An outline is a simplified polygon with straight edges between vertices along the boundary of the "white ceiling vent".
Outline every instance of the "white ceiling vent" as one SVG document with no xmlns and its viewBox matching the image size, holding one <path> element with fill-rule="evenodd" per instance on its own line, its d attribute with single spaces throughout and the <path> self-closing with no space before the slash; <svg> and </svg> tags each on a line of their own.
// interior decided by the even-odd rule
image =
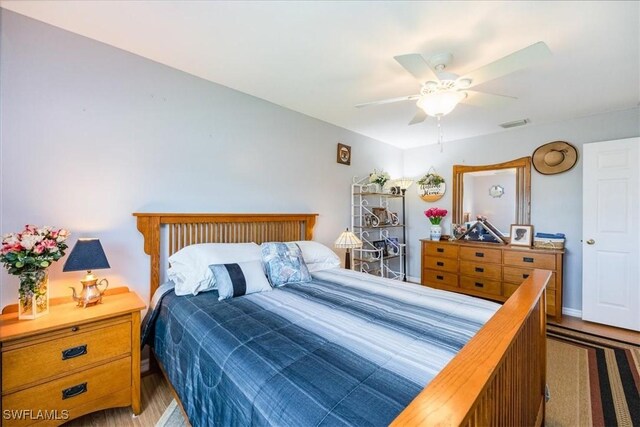
<svg viewBox="0 0 640 427">
<path fill-rule="evenodd" d="M 504 123 L 500 124 L 501 127 L 507 129 L 511 128 L 525 125 L 531 122 L 530 121 L 527 117 L 527 119 L 523 119 Z"/>
</svg>

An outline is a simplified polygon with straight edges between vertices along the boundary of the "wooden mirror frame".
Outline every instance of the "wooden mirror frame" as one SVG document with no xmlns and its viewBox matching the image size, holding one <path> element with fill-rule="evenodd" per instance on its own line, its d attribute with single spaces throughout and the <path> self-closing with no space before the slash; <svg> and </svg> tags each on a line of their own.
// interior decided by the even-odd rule
<svg viewBox="0 0 640 427">
<path fill-rule="evenodd" d="M 472 166 L 466 165 L 453 165 L 453 205 L 452 214 L 453 222 L 457 224 L 463 224 L 463 208 L 464 186 L 463 174 L 470 172 L 516 168 L 516 214 L 515 223 L 520 224 L 530 224 L 531 218 L 530 214 L 531 210 L 531 157 L 524 157 L 507 162 L 489 165 Z"/>
</svg>

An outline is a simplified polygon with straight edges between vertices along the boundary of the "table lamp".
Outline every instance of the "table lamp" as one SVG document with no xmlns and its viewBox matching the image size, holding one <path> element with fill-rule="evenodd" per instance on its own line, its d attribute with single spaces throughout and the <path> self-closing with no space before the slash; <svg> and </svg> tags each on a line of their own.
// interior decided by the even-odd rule
<svg viewBox="0 0 640 427">
<path fill-rule="evenodd" d="M 87 270 L 87 273 L 81 282 L 83 286 L 80 295 L 76 295 L 76 288 L 70 287 L 73 291 L 73 299 L 77 302 L 78 306 L 86 307 L 91 304 L 102 302 L 102 296 L 108 285 L 107 279 L 103 279 L 98 282 L 98 278 L 92 273 L 92 270 L 110 268 L 109 264 L 99 240 L 95 238 L 82 238 L 77 241 L 72 250 L 63 267 L 63 272 Z M 99 288 L 100 284 L 105 286 L 102 292 Z"/>
<path fill-rule="evenodd" d="M 350 249 L 355 248 L 361 248 L 363 244 L 361 240 L 352 232 L 350 232 L 347 228 L 344 232 L 343 231 L 333 245 L 337 248 L 341 248 L 346 249 L 345 262 L 345 269 L 351 269 L 351 262 Z"/>
</svg>

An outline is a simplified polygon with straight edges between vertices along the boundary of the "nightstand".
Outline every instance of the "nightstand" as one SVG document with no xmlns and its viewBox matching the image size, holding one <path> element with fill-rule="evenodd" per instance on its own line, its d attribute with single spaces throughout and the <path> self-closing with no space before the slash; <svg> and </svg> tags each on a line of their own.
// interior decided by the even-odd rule
<svg viewBox="0 0 640 427">
<path fill-rule="evenodd" d="M 146 307 L 138 295 L 127 288 L 116 288 L 105 294 L 102 304 L 85 308 L 78 307 L 68 298 L 51 299 L 49 315 L 33 320 L 18 320 L 13 306 L 6 306 L 0 319 L 0 331 L 2 411 L 2 425 L 25 425 L 38 424 L 57 425 L 85 414 L 107 408 L 131 406 L 135 414 L 140 414 L 140 312 Z"/>
</svg>

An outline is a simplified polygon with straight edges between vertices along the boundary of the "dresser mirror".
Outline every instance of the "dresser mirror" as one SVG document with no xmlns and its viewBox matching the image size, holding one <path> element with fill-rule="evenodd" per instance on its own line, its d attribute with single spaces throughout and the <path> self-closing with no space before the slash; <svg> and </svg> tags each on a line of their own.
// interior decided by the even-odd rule
<svg viewBox="0 0 640 427">
<path fill-rule="evenodd" d="M 525 157 L 498 164 L 473 166 L 465 165 L 453 165 L 453 223 L 462 224 L 475 221 L 478 216 L 486 217 L 504 236 L 509 236 L 510 224 L 530 224 L 531 157 Z"/>
</svg>

